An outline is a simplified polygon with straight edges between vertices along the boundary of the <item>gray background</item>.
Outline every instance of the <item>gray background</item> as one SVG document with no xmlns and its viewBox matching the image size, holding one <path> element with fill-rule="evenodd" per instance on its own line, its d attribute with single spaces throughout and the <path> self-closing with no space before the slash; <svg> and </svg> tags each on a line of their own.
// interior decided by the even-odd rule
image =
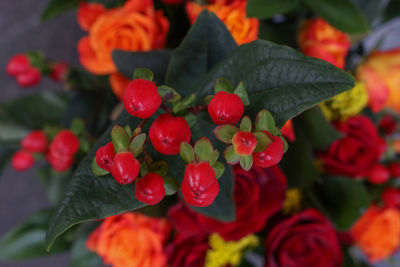
<svg viewBox="0 0 400 267">
<path fill-rule="evenodd" d="M 70 12 L 43 24 L 39 23 L 39 17 L 48 0 L 0 0 L 0 7 L 0 93 L 0 102 L 7 101 L 17 96 L 41 90 L 62 90 L 62 86 L 47 79 L 43 80 L 37 87 L 25 89 L 19 88 L 14 79 L 8 76 L 5 71 L 5 67 L 8 60 L 14 54 L 27 51 L 31 49 L 40 50 L 46 53 L 46 57 L 53 59 L 66 61 L 74 65 L 79 64 L 76 49 L 77 42 L 84 33 L 79 29 L 74 12 Z M 44 190 L 33 172 L 16 173 L 8 167 L 0 178 L 0 237 L 4 235 L 7 231 L 20 223 L 36 211 L 49 206 Z M 68 266 L 69 260 L 68 255 L 59 255 L 35 260 L 11 263 L 0 262 L 0 267 L 35 267 L 54 266 L 61 267 Z"/>
</svg>

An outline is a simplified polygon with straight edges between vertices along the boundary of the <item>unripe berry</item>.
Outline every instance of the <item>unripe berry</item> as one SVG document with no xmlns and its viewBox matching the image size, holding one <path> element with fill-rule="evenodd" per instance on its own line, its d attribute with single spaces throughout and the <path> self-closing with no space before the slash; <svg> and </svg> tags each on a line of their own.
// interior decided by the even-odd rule
<svg viewBox="0 0 400 267">
<path fill-rule="evenodd" d="M 130 83 L 124 93 L 123 98 L 123 102 L 124 106 L 128 113 L 133 116 L 138 117 L 144 119 L 151 117 L 157 110 L 161 106 L 162 99 L 158 92 L 156 85 L 152 82 L 144 79 L 136 79 Z"/>
<path fill-rule="evenodd" d="M 99 148 L 96 153 L 96 162 L 99 167 L 109 172 L 111 172 L 111 169 L 114 157 L 115 157 L 115 152 L 114 147 L 112 142 L 110 142 L 105 145 Z"/>
<path fill-rule="evenodd" d="M 28 134 L 23 140 L 22 138 L 21 145 L 22 149 L 23 149 L 30 152 L 42 153 L 46 152 L 48 144 L 48 140 L 44 132 L 40 130 L 36 130 L 38 131 L 33 131 Z"/>
<path fill-rule="evenodd" d="M 232 140 L 233 148 L 234 146 L 235 151 L 238 155 L 247 156 L 252 154 L 257 145 L 257 141 L 256 138 L 253 133 L 249 132 L 238 131 L 233 137 Z"/>
<path fill-rule="evenodd" d="M 239 121 L 242 116 L 244 111 L 244 107 L 243 103 L 241 99 L 238 95 L 232 93 L 228 93 L 224 91 L 220 91 L 212 98 L 208 106 L 208 111 L 214 123 L 218 125 L 227 124 L 235 124 Z"/>
<path fill-rule="evenodd" d="M 392 177 L 395 178 L 399 178 L 400 176 L 400 163 L 396 162 L 389 164 L 388 168 Z"/>
<path fill-rule="evenodd" d="M 132 153 L 128 152 L 122 152 L 117 154 L 116 154 L 113 161 L 111 171 L 112 175 L 117 182 L 122 185 L 129 184 L 135 181 L 135 180 L 138 176 L 140 168 L 140 164 L 138 160 L 136 159 Z"/>
<path fill-rule="evenodd" d="M 367 176 L 369 182 L 373 184 L 382 184 L 388 181 L 390 177 L 390 174 L 387 168 L 384 166 L 380 164 L 375 164 L 368 173 Z"/>
<path fill-rule="evenodd" d="M 16 79 L 18 84 L 22 87 L 29 87 L 37 85 L 41 80 L 41 74 L 39 70 L 33 67 L 29 67 L 27 70 L 17 75 Z"/>
<path fill-rule="evenodd" d="M 79 150 L 80 144 L 80 140 L 76 137 L 72 131 L 68 130 L 61 130 L 56 136 L 50 145 L 49 152 L 55 156 L 55 157 L 59 156 L 62 157 L 66 156 L 73 157 L 78 150 Z"/>
<path fill-rule="evenodd" d="M 69 65 L 67 63 L 63 62 L 58 62 L 51 67 L 51 71 L 50 75 L 51 79 L 52 79 L 57 82 L 63 82 L 66 78 L 69 69 Z"/>
<path fill-rule="evenodd" d="M 282 139 L 278 136 L 273 136 L 269 133 L 265 131 L 264 132 L 270 137 L 268 138 L 272 139 L 272 143 L 268 146 L 266 150 L 257 153 L 253 153 L 253 164 L 259 167 L 266 168 L 277 164 L 281 161 L 283 154 L 284 147 Z"/>
<path fill-rule="evenodd" d="M 21 150 L 19 151 L 17 151 L 13 156 L 11 160 L 11 164 L 14 169 L 18 171 L 23 171 L 29 169 L 34 163 L 34 159 L 33 154 L 27 151 Z"/>
<path fill-rule="evenodd" d="M 185 202 L 193 206 L 200 207 L 205 207 L 211 205 L 217 196 L 219 192 L 219 184 L 216 178 L 215 173 L 212 167 L 206 162 L 202 162 L 198 164 L 188 164 L 185 169 L 184 178 L 181 185 L 181 191 L 183 195 Z"/>
<path fill-rule="evenodd" d="M 24 54 L 18 54 L 16 55 L 10 59 L 6 67 L 6 69 L 7 73 L 11 76 L 16 76 L 24 72 L 30 67 L 30 63 L 28 57 Z"/>
<path fill-rule="evenodd" d="M 149 173 L 143 177 L 137 180 L 135 184 L 135 195 L 138 200 L 149 205 L 154 205 L 160 202 L 164 198 L 165 194 L 164 182 L 163 178 L 159 175 L 154 173 Z"/>
<path fill-rule="evenodd" d="M 189 142 L 191 138 L 191 134 L 189 126 L 187 122 L 184 118 L 180 117 L 174 117 L 168 113 L 164 113 L 156 118 L 152 124 L 149 130 L 149 137 L 155 149 L 159 152 L 166 155 L 173 155 L 178 154 L 180 150 L 180 146 L 181 142 Z"/>
<path fill-rule="evenodd" d="M 396 189 L 398 188 L 391 187 L 387 187 L 383 192 L 381 197 L 385 205 L 385 206 L 393 208 L 400 208 L 400 190 Z"/>
</svg>

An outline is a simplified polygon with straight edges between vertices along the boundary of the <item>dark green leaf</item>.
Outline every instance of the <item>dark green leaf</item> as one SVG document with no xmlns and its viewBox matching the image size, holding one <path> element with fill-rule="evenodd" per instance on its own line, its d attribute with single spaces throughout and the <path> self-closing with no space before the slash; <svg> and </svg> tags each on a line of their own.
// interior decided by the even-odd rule
<svg viewBox="0 0 400 267">
<path fill-rule="evenodd" d="M 322 17 L 326 20 L 333 26 L 342 31 L 352 34 L 356 34 L 365 33 L 369 31 L 369 26 L 367 21 L 365 17 L 358 7 L 349 0 L 302 0 L 308 7 L 318 15 Z"/>
<path fill-rule="evenodd" d="M 277 14 L 282 14 L 291 11 L 299 6 L 299 0 L 249 0 L 247 4 L 247 15 L 250 17 L 255 17 L 261 19 L 265 19 L 270 18 Z"/>
<path fill-rule="evenodd" d="M 0 150 L 0 178 L 2 172 L 8 164 L 12 157 L 16 151 L 16 148 L 10 148 L 6 147 L 1 149 Z"/>
<path fill-rule="evenodd" d="M 67 1 L 63 0 L 50 0 L 45 9 L 42 13 L 41 17 L 41 21 L 43 22 L 58 16 L 65 12 L 66 12 L 77 7 L 79 3 L 79 0 L 71 0 Z"/>
<path fill-rule="evenodd" d="M 46 190 L 49 201 L 54 204 L 58 203 L 58 202 L 64 194 L 67 185 L 72 172 L 69 171 L 65 172 L 58 172 L 53 170 L 50 166 L 40 168 L 37 172 L 37 176 L 44 186 Z"/>
<path fill-rule="evenodd" d="M 101 258 L 95 253 L 87 249 L 86 242 L 90 233 L 96 229 L 100 225 L 97 223 L 88 223 L 90 224 L 85 224 L 80 227 L 77 233 L 77 238 L 72 245 L 70 267 L 90 267 L 103 266 L 103 262 Z"/>
<path fill-rule="evenodd" d="M 400 16 L 400 1 L 396 0 L 390 0 L 390 1 L 385 10 L 385 17 L 388 21 L 389 20 L 396 17 Z"/>
</svg>

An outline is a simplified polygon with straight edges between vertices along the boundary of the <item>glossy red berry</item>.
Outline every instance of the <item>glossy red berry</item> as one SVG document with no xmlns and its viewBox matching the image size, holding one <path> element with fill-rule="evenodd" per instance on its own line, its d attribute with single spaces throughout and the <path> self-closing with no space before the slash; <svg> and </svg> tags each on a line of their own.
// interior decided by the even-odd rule
<svg viewBox="0 0 400 267">
<path fill-rule="evenodd" d="M 117 154 L 116 154 L 113 161 L 111 171 L 112 175 L 117 182 L 122 185 L 129 184 L 135 181 L 135 180 L 138 176 L 140 168 L 140 164 L 138 160 L 136 159 L 132 153 L 128 152 L 122 152 Z"/>
<path fill-rule="evenodd" d="M 68 130 L 61 130 L 56 136 L 50 145 L 50 153 L 63 156 L 74 156 L 75 153 L 79 150 L 80 144 L 80 140 L 76 137 L 72 131 Z"/>
<path fill-rule="evenodd" d="M 238 131 L 232 138 L 232 143 L 236 153 L 243 156 L 247 156 L 252 154 L 254 150 L 257 145 L 257 141 L 256 138 L 253 133 L 249 132 Z"/>
<path fill-rule="evenodd" d="M 198 164 L 188 164 L 185 169 L 184 178 L 181 185 L 181 191 L 186 202 L 187 203 L 193 206 L 200 207 L 205 207 L 211 205 L 217 196 L 219 192 L 219 184 L 216 178 L 215 173 L 212 167 L 206 162 L 202 162 Z"/>
<path fill-rule="evenodd" d="M 166 155 L 173 155 L 178 154 L 180 150 L 180 146 L 181 142 L 189 142 L 191 138 L 191 134 L 189 126 L 187 122 L 184 118 L 180 117 L 175 117 L 168 113 L 166 113 L 157 117 L 152 124 L 149 130 L 149 137 L 155 149 L 159 152 Z"/>
<path fill-rule="evenodd" d="M 16 79 L 18 84 L 22 87 L 29 87 L 37 85 L 41 80 L 41 74 L 39 70 L 33 67 L 29 67 L 28 69 L 21 73 L 17 75 Z"/>
<path fill-rule="evenodd" d="M 228 93 L 223 91 L 220 91 L 212 98 L 208 106 L 208 111 L 214 123 L 218 125 L 227 124 L 235 124 L 239 121 L 242 116 L 244 111 L 244 107 L 243 103 L 241 99 L 238 95 L 232 93 Z"/>
<path fill-rule="evenodd" d="M 123 102 L 124 106 L 128 113 L 133 116 L 138 117 L 144 119 L 151 117 L 157 110 L 161 106 L 162 99 L 158 92 L 156 85 L 152 82 L 144 79 L 136 79 L 129 84 L 124 93 L 123 98 Z"/>
<path fill-rule="evenodd" d="M 105 145 L 99 148 L 96 153 L 96 162 L 99 167 L 109 172 L 111 172 L 111 169 L 114 157 L 115 157 L 115 152 L 114 147 L 112 142 L 110 142 Z"/>
<path fill-rule="evenodd" d="M 397 125 L 396 121 L 393 116 L 389 115 L 385 115 L 380 121 L 379 124 L 379 128 L 381 128 L 385 133 L 385 134 L 389 135 L 394 133 L 395 132 L 396 132 Z"/>
<path fill-rule="evenodd" d="M 261 152 L 255 153 L 253 153 L 253 161 L 254 165 L 259 167 L 266 168 L 277 164 L 281 161 L 283 154 L 284 147 L 282 139 L 278 136 L 273 136 L 269 133 L 265 131 L 264 132 L 271 138 L 272 142 L 267 148 L 267 149 Z"/>
<path fill-rule="evenodd" d="M 34 158 L 31 152 L 20 150 L 21 151 L 17 151 L 13 156 L 11 160 L 11 164 L 14 169 L 18 171 L 24 171 L 30 168 L 34 163 Z"/>
<path fill-rule="evenodd" d="M 400 178 L 400 163 L 396 162 L 389 164 L 388 167 L 389 171 L 391 175 L 391 177 L 396 178 Z"/>
<path fill-rule="evenodd" d="M 51 153 L 49 152 L 47 156 L 47 160 L 48 160 L 53 169 L 59 172 L 63 172 L 66 171 L 73 165 L 74 161 L 74 156 L 72 155 L 64 155 L 56 153 Z"/>
<path fill-rule="evenodd" d="M 392 187 L 387 187 L 383 192 L 381 197 L 385 205 L 385 206 L 393 208 L 400 208 L 400 190 L 396 188 Z"/>
<path fill-rule="evenodd" d="M 28 57 L 24 54 L 18 54 L 16 55 L 10 59 L 6 67 L 6 69 L 7 73 L 11 76 L 16 76 L 24 72 L 30 67 L 30 63 Z"/>
<path fill-rule="evenodd" d="M 38 131 L 33 131 L 28 134 L 23 140 L 22 138 L 21 145 L 22 149 L 23 149 L 30 152 L 42 153 L 46 152 L 48 144 L 48 140 L 44 132 L 40 130 L 36 130 Z"/>
<path fill-rule="evenodd" d="M 137 180 L 135 184 L 135 195 L 138 200 L 149 205 L 154 205 L 160 202 L 164 198 L 165 194 L 164 182 L 163 178 L 159 175 L 154 173 L 149 173 L 143 177 Z"/>
<path fill-rule="evenodd" d="M 369 182 L 375 184 L 382 184 L 388 181 L 390 177 L 390 175 L 389 171 L 386 167 L 381 164 L 375 164 L 368 173 L 367 176 Z"/>
<path fill-rule="evenodd" d="M 51 71 L 50 75 L 51 79 L 52 79 L 57 82 L 63 82 L 66 78 L 69 69 L 69 65 L 67 63 L 63 62 L 58 62 L 51 67 Z"/>
</svg>

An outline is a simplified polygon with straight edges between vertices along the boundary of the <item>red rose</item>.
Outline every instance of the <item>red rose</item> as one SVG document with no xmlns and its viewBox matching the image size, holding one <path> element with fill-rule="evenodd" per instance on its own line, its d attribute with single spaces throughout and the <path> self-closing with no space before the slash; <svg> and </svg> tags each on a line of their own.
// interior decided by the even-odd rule
<svg viewBox="0 0 400 267">
<path fill-rule="evenodd" d="M 324 167 L 327 172 L 335 174 L 346 175 L 358 178 L 366 175 L 370 168 L 374 166 L 378 162 L 380 157 L 387 147 L 384 140 L 379 137 L 376 128 L 369 118 L 361 116 L 350 117 L 347 121 L 337 123 L 336 127 L 340 132 L 344 133 L 344 137 L 332 143 L 328 150 L 320 154 L 321 159 L 324 161 Z"/>
<path fill-rule="evenodd" d="M 174 267 L 190 266 L 191 267 L 203 267 L 205 263 L 205 257 L 207 251 L 210 247 L 208 243 L 208 235 L 202 235 L 190 237 L 186 237 L 182 235 L 178 234 L 174 239 L 172 243 L 167 246 L 165 251 L 167 255 L 169 266 Z"/>
<path fill-rule="evenodd" d="M 222 236 L 225 240 L 238 240 L 252 233 L 258 232 L 263 228 L 270 217 L 280 210 L 285 199 L 285 194 L 287 186 L 286 178 L 278 165 L 265 169 L 255 167 L 251 170 L 247 172 L 238 167 L 234 167 L 235 181 L 235 185 L 234 198 L 236 206 L 236 220 L 232 222 L 221 222 L 194 212 L 181 203 L 177 204 L 170 209 L 168 213 L 171 221 L 179 233 L 187 236 L 191 236 L 205 233 L 208 234 L 216 232 Z"/>
<path fill-rule="evenodd" d="M 342 266 L 343 257 L 341 248 L 335 231 L 329 221 L 318 211 L 314 209 L 308 209 L 287 219 L 282 221 L 271 230 L 266 240 L 266 252 L 265 267 L 277 267 L 281 266 L 300 267 L 337 267 Z"/>
</svg>

